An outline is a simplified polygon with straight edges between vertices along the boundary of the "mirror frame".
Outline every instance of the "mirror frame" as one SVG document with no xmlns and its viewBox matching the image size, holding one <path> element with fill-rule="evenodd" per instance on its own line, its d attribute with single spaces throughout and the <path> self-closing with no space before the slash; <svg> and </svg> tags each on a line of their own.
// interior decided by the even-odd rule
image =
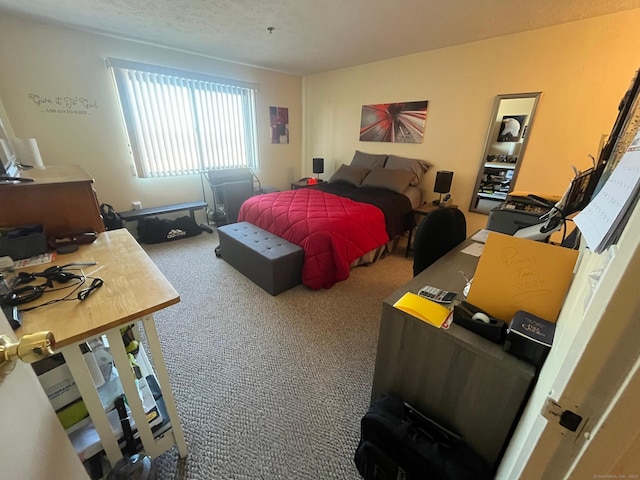
<svg viewBox="0 0 640 480">
<path fill-rule="evenodd" d="M 490 155 L 491 147 L 498 142 L 496 134 L 500 129 L 495 127 L 497 123 L 502 124 L 502 118 L 499 118 L 501 106 L 503 100 L 521 99 L 533 99 L 533 103 L 530 112 L 521 112 L 529 115 L 526 122 L 520 133 L 520 138 L 521 142 L 510 142 L 513 143 L 521 143 L 509 185 L 509 192 L 512 191 L 519 171 L 521 166 L 528 141 L 531 135 L 531 130 L 535 119 L 535 115 L 542 93 L 543 92 L 530 92 L 526 93 L 497 95 L 495 99 L 486 136 L 482 155 L 478 173 L 472 194 L 469 211 L 481 214 L 488 214 L 489 212 L 478 208 L 479 196 L 479 189 L 485 174 L 486 163 L 501 163 L 499 162 L 488 162 L 488 156 Z M 513 165 L 513 163 L 503 162 L 507 165 Z M 505 199 L 496 199 L 503 201 Z"/>
</svg>

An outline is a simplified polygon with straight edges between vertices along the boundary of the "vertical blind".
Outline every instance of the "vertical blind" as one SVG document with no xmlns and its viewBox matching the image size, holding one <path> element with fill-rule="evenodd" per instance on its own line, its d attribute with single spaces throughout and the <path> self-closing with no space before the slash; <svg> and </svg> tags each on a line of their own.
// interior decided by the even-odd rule
<svg viewBox="0 0 640 480">
<path fill-rule="evenodd" d="M 115 59 L 108 59 L 107 64 L 113 73 L 132 152 L 139 177 L 159 177 L 192 174 L 210 170 L 241 167 L 258 168 L 256 113 L 255 109 L 257 85 L 205 75 Z"/>
</svg>

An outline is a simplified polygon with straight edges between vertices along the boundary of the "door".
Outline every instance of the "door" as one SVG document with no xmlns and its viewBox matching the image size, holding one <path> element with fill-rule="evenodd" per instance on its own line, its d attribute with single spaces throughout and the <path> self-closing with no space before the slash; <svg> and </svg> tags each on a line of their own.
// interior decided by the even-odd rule
<svg viewBox="0 0 640 480">
<path fill-rule="evenodd" d="M 498 479 L 577 478 L 636 478 L 640 472 L 640 457 L 636 454 L 640 447 L 640 427 L 637 410 L 637 397 L 640 366 L 640 334 L 638 286 L 640 275 L 640 204 L 636 204 L 625 230 L 616 246 L 599 255 L 584 251 L 558 320 L 553 346 L 498 472 Z M 575 431 L 562 427 L 557 416 L 549 413 L 549 399 L 558 404 L 561 411 L 572 411 L 583 419 Z"/>
<path fill-rule="evenodd" d="M 4 479 L 16 479 L 24 480 L 49 478 L 56 479 L 85 480 L 89 478 L 83 466 L 75 452 L 37 378 L 30 365 L 18 361 L 14 370 L 0 381 L 0 475 Z M 0 334 L 5 334 L 16 339 L 4 315 L 0 312 Z"/>
</svg>

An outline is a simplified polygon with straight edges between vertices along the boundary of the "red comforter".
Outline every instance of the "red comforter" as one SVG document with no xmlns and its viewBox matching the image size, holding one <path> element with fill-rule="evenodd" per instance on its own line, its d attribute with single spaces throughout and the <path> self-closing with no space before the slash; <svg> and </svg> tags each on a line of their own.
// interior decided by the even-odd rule
<svg viewBox="0 0 640 480">
<path fill-rule="evenodd" d="M 385 220 L 383 212 L 375 206 L 313 189 L 305 188 L 261 195 L 252 197 L 243 204 L 239 212 L 238 221 L 246 221 L 262 228 L 301 247 L 305 253 L 302 275 L 302 282 L 312 289 L 329 288 L 339 281 L 346 280 L 349 276 L 351 263 L 366 253 L 386 243 L 389 239 L 385 226 Z"/>
</svg>

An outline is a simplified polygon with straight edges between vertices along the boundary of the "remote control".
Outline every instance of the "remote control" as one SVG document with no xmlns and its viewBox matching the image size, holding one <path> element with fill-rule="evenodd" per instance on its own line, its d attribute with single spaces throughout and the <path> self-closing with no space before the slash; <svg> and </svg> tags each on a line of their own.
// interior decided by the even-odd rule
<svg viewBox="0 0 640 480">
<path fill-rule="evenodd" d="M 431 286 L 428 285 L 423 287 L 419 290 L 418 295 L 433 301 L 440 303 L 451 303 L 457 294 L 456 292 L 448 291 Z"/>
</svg>

